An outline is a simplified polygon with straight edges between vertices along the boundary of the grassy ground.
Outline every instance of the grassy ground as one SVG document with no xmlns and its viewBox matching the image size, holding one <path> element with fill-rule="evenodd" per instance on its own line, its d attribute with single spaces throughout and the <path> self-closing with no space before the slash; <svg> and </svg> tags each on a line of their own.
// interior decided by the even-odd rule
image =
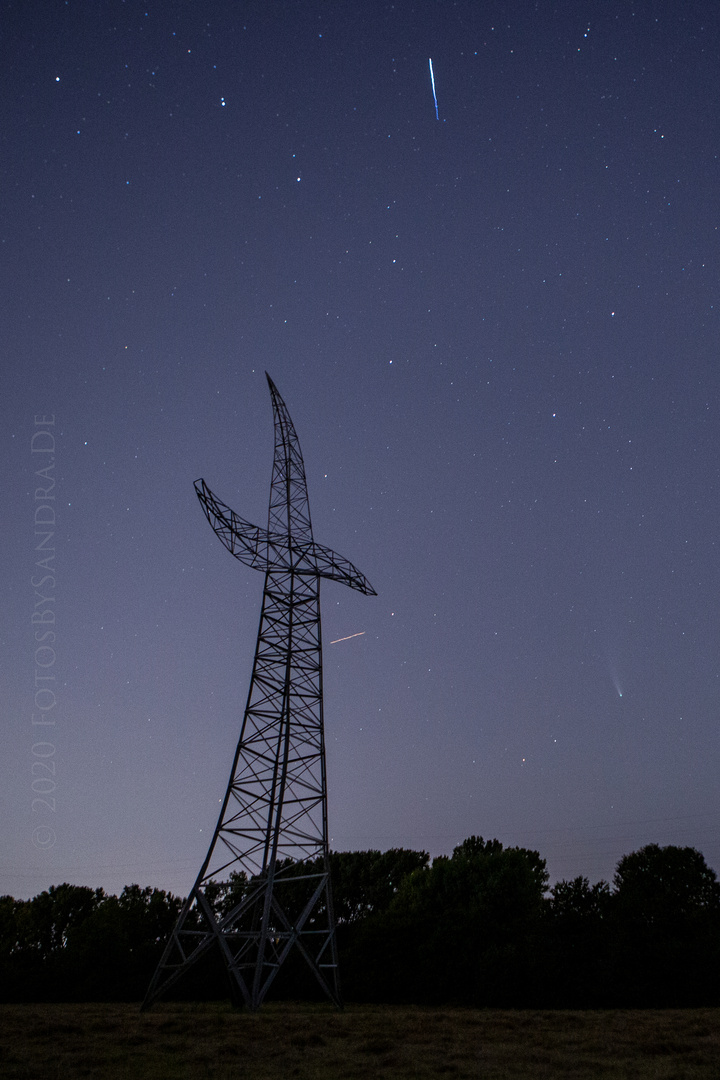
<svg viewBox="0 0 720 1080">
<path fill-rule="evenodd" d="M 627 1080 L 716 1080 L 720 1075 L 720 1009 L 656 1011 L 552 1012 L 350 1006 L 341 1014 L 324 1006 L 268 1005 L 258 1015 L 232 1011 L 229 1006 L 161 1004 L 141 1016 L 136 1006 L 123 1004 L 0 1005 L 0 1076 L 5 1080 L 125 1080 L 294 1080 L 378 1080 L 382 1078 L 504 1078 L 584 1080 L 599 1077 Z"/>
</svg>

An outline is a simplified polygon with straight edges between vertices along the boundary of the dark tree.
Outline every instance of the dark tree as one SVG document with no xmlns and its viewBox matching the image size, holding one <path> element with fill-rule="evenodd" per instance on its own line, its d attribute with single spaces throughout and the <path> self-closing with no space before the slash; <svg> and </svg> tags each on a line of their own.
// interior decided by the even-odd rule
<svg viewBox="0 0 720 1080">
<path fill-rule="evenodd" d="M 542 921 L 543 895 L 548 880 L 544 862 L 536 852 L 518 848 L 505 849 L 498 841 L 472 837 L 455 849 L 451 858 L 437 857 L 429 868 L 417 869 L 404 879 L 386 911 L 365 920 L 355 942 L 353 970 L 357 995 L 376 999 L 424 1002 L 461 1002 L 469 1004 L 520 1004 L 531 995 L 535 977 L 534 964 Z"/>
<path fill-rule="evenodd" d="M 720 1003 L 720 887 L 714 870 L 708 867 L 702 854 L 693 848 L 651 844 L 620 859 L 614 880 L 615 973 L 619 997 L 625 1004 L 663 1006 Z"/>
<path fill-rule="evenodd" d="M 180 899 L 162 890 L 132 885 L 125 887 L 120 896 L 105 897 L 84 922 L 70 933 L 60 966 L 68 985 L 74 987 L 73 997 L 84 1000 L 133 1000 L 141 997 L 172 929 L 180 908 Z"/>
<path fill-rule="evenodd" d="M 16 901 L 9 897 L 0 898 L 0 987 L 3 1000 L 114 1000 L 140 998 L 177 915 L 180 901 L 162 891 L 133 885 L 125 888 L 120 897 L 106 896 L 103 890 L 64 884 L 50 889 L 27 901 Z"/>
<path fill-rule="evenodd" d="M 559 881 L 550 891 L 550 897 L 547 904 L 545 976 L 543 980 L 541 998 L 543 1004 L 572 1008 L 598 1006 L 609 1003 L 612 999 L 608 954 L 610 942 L 612 898 L 610 887 L 604 880 L 591 886 L 587 878 L 580 876 L 570 881 Z"/>
<path fill-rule="evenodd" d="M 391 849 L 386 851 L 373 850 L 353 852 L 330 852 L 330 862 L 336 920 L 339 925 L 354 923 L 370 914 L 381 912 L 388 907 L 405 878 L 414 871 L 426 868 L 429 862 L 429 853 L 403 849 Z"/>
<path fill-rule="evenodd" d="M 73 931 L 84 923 L 106 897 L 103 890 L 65 884 L 53 886 L 28 901 L 15 901 L 5 896 L 0 906 L 2 945 L 0 949 L 0 961 L 2 965 L 1 993 L 3 1000 L 51 1000 L 63 995 L 66 989 L 60 974 L 60 960 L 64 955 Z"/>
<path fill-rule="evenodd" d="M 616 1007 L 720 1005 L 720 884 L 702 855 L 694 848 L 650 845 L 619 860 L 612 891 L 605 881 L 591 885 L 584 876 L 555 884 L 547 896 L 546 864 L 537 852 L 471 836 L 448 856 L 429 861 L 428 853 L 403 850 L 331 853 L 331 865 L 344 987 L 348 999 L 487 1006 Z M 178 917 L 181 900 L 162 890 L 129 886 L 118 896 L 107 896 L 102 890 L 62 884 L 26 901 L 0 896 L 0 1001 L 138 1000 Z M 178 993 L 191 1000 L 223 998 L 229 994 L 226 967 L 212 950 L 196 966 Z M 273 987 L 273 997 L 294 998 L 321 994 L 302 959 L 286 964 Z M 206 892 L 219 918 L 231 911 L 252 883 L 238 873 L 227 882 L 207 885 Z M 310 898 L 307 864 L 287 865 L 288 886 L 301 906 Z M 326 918 L 320 906 L 316 918 Z"/>
</svg>

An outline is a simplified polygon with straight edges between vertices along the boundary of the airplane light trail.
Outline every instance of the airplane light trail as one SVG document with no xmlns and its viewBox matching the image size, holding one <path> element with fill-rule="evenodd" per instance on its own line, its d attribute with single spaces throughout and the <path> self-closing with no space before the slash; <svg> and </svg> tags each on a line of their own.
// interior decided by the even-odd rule
<svg viewBox="0 0 720 1080">
<path fill-rule="evenodd" d="M 349 636 L 340 638 L 330 642 L 332 644 L 338 643 L 358 636 L 362 636 L 367 632 L 359 632 Z"/>
</svg>

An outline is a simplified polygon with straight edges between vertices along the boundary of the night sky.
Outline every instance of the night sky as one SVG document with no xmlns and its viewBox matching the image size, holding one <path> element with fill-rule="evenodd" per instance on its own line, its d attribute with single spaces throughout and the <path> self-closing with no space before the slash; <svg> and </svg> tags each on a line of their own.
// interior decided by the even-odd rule
<svg viewBox="0 0 720 1080">
<path fill-rule="evenodd" d="M 118 891 L 131 882 L 188 893 L 211 838 L 243 718 L 264 578 L 233 560 L 211 531 L 192 488 L 199 476 L 243 518 L 265 525 L 274 443 L 267 369 L 289 408 L 304 452 L 315 538 L 357 565 L 379 594 L 369 598 L 327 581 L 322 592 L 331 847 L 341 850 L 403 846 L 444 854 L 472 833 L 541 851 L 552 877 L 611 878 L 618 857 L 647 843 L 694 845 L 720 871 L 719 802 L 720 193 L 720 8 L 717 3 L 608 0 L 405 2 L 282 0 L 175 2 L 20 0 L 2 4 L 1 149 L 3 552 L 0 892 L 25 898 L 63 880 Z M 52 560 L 38 568 L 34 515 L 55 514 Z"/>
</svg>

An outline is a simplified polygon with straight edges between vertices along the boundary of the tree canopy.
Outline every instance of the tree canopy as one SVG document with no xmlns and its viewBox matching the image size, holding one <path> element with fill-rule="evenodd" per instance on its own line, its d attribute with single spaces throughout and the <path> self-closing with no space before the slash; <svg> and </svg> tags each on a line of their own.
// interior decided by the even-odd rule
<svg viewBox="0 0 720 1080">
<path fill-rule="evenodd" d="M 342 977 L 348 1000 L 544 1007 L 720 1005 L 720 884 L 701 853 L 693 848 L 651 844 L 619 859 L 612 884 L 580 877 L 549 886 L 545 861 L 538 852 L 471 835 L 449 855 L 430 860 L 428 853 L 401 849 L 330 853 Z M 183 901 L 163 890 L 128 885 L 118 897 L 97 889 L 67 883 L 52 887 L 29 900 L 0 897 L 0 996 L 4 1000 L 141 1000 Z M 222 965 L 208 961 L 188 983 L 186 996 L 227 997 Z M 228 911 L 242 896 L 248 882 L 237 876 L 227 882 L 218 882 L 212 897 L 218 911 Z M 276 993 L 290 997 L 305 996 L 304 968 L 290 965 Z M 306 887 L 300 871 L 297 888 Z"/>
</svg>

